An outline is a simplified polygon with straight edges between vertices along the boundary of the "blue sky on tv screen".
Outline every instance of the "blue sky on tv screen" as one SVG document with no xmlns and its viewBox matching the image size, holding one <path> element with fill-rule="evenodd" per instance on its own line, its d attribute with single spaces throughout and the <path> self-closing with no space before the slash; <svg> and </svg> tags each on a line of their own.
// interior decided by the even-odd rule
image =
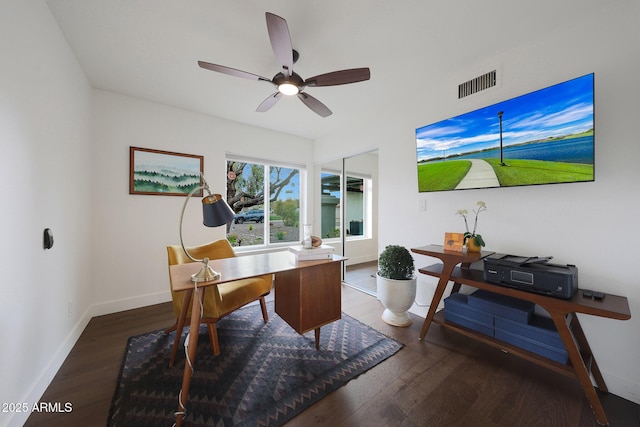
<svg viewBox="0 0 640 427">
<path fill-rule="evenodd" d="M 426 126 L 416 129 L 417 156 L 418 162 L 422 161 L 498 147 L 500 143 L 500 122 L 498 114 L 502 110 L 502 138 L 504 147 L 511 145 L 541 140 L 584 132 L 594 128 L 593 87 L 593 73 L 518 97 Z"/>
</svg>

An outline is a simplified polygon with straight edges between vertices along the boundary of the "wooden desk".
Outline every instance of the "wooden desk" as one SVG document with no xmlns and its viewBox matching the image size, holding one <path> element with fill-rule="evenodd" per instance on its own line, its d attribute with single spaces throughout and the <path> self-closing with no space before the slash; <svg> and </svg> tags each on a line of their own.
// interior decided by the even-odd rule
<svg viewBox="0 0 640 427">
<path fill-rule="evenodd" d="M 207 287 L 226 282 L 268 274 L 275 274 L 275 312 L 299 333 L 315 330 L 315 345 L 319 349 L 320 327 L 341 318 L 341 262 L 347 258 L 334 255 L 332 260 L 296 261 L 295 256 L 287 251 L 269 253 L 236 257 L 209 261 L 209 265 L 215 270 L 221 273 L 221 278 L 214 281 L 198 283 L 198 296 L 202 302 Z M 194 297 L 194 286 L 189 277 L 201 269 L 201 263 L 190 263 L 170 266 L 171 283 L 174 291 L 185 291 L 185 303 L 189 303 Z M 195 360 L 200 320 L 200 311 L 197 304 L 194 300 L 189 331 L 197 331 L 189 334 L 188 349 L 189 360 L 195 367 Z M 186 405 L 192 372 L 187 362 L 185 366 L 176 426 L 181 426 L 184 415 L 181 413 Z"/>
<path fill-rule="evenodd" d="M 470 269 L 470 264 L 491 254 L 491 252 L 483 252 L 479 254 L 465 253 L 444 250 L 443 246 L 432 245 L 412 249 L 412 252 L 440 259 L 443 263 L 420 268 L 418 272 L 440 278 L 419 338 L 424 339 L 431 323 L 437 323 L 447 328 L 548 368 L 558 373 L 576 378 L 580 383 L 599 423 L 609 425 L 606 415 L 591 380 L 591 374 L 600 391 L 609 392 L 576 314 L 579 313 L 620 320 L 629 320 L 631 316 L 627 298 L 608 294 L 601 301 L 583 298 L 581 292 L 577 292 L 570 301 L 491 284 L 484 281 L 482 271 Z M 467 328 L 445 321 L 441 312 L 436 314 L 436 309 L 440 302 L 449 281 L 455 282 L 451 293 L 458 292 L 462 284 L 517 298 L 535 303 L 545 309 L 551 316 L 568 353 L 570 362 L 565 365 L 499 340 L 479 333 Z"/>
</svg>

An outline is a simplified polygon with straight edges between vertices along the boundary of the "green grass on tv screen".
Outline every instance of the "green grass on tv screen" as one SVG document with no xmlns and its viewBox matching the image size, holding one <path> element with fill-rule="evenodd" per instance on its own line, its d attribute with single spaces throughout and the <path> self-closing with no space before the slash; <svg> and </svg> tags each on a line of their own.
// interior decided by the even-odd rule
<svg viewBox="0 0 640 427">
<path fill-rule="evenodd" d="M 504 161 L 505 165 L 501 167 L 499 159 L 492 158 L 490 159 L 483 159 L 491 165 L 497 177 L 501 187 L 573 182 L 592 181 L 594 177 L 594 166 L 590 164 L 582 164 L 548 161 L 511 159 Z M 466 160 L 454 160 L 450 161 L 422 164 L 418 164 L 418 184 L 420 192 L 441 191 L 454 190 L 466 175 L 471 166 L 471 162 Z"/>
</svg>

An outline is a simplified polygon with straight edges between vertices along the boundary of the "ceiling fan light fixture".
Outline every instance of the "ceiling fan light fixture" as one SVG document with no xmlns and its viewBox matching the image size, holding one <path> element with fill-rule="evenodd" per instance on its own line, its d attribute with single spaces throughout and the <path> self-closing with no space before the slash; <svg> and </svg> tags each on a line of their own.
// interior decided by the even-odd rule
<svg viewBox="0 0 640 427">
<path fill-rule="evenodd" d="M 283 94 L 286 95 L 290 96 L 298 94 L 300 90 L 298 86 L 289 82 L 286 82 L 279 85 L 278 86 L 278 91 Z"/>
<path fill-rule="evenodd" d="M 266 112 L 276 104 L 282 95 L 291 96 L 297 95 L 300 100 L 310 109 L 321 117 L 327 117 L 332 114 L 331 110 L 319 100 L 303 91 L 308 87 L 336 86 L 370 80 L 370 68 L 359 68 L 340 70 L 318 75 L 305 80 L 292 70 L 299 57 L 299 53 L 292 48 L 291 40 L 288 25 L 284 18 L 267 12 L 266 16 L 267 28 L 271 45 L 274 55 L 282 70 L 271 79 L 233 68 L 198 60 L 198 65 L 202 68 L 237 77 L 253 80 L 268 82 L 277 88 L 277 92 L 270 95 L 257 107 L 256 112 Z"/>
</svg>

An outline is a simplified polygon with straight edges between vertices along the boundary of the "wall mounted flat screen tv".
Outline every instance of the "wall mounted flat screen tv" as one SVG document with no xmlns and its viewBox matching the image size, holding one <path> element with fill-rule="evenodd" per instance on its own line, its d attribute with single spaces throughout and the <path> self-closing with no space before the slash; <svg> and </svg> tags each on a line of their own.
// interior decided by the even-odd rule
<svg viewBox="0 0 640 427">
<path fill-rule="evenodd" d="M 451 190 L 594 181 L 594 73 L 580 77 L 461 115 L 416 129 L 418 187 L 420 192 L 444 191 Z"/>
</svg>

